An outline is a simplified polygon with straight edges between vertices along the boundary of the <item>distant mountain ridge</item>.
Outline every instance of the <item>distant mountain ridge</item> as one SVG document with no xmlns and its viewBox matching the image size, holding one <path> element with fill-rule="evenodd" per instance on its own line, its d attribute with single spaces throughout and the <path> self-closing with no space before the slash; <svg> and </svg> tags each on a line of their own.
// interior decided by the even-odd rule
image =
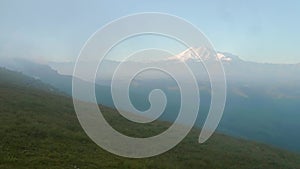
<svg viewBox="0 0 300 169">
<path fill-rule="evenodd" d="M 231 54 L 218 52 L 221 58 L 231 58 L 230 61 L 222 60 L 227 80 L 227 103 L 225 109 L 224 115 L 219 126 L 218 130 L 227 134 L 263 142 L 285 148 L 294 151 L 300 152 L 300 136 L 297 134 L 300 129 L 300 116 L 299 112 L 300 96 L 300 64 L 294 64 L 289 65 L 283 64 L 266 64 L 244 61 Z M 150 74 L 145 74 L 145 76 L 138 76 L 134 79 L 130 90 L 131 100 L 134 106 L 141 110 L 147 110 L 149 107 L 148 96 L 149 92 L 155 88 L 160 88 L 166 93 L 168 100 L 168 104 L 165 112 L 161 119 L 170 121 L 174 120 L 179 109 L 180 96 L 175 82 L 171 78 L 164 75 Z M 62 75 L 47 65 L 43 65 L 25 61 L 16 60 L 15 67 L 10 67 L 25 74 L 39 79 L 70 95 L 72 94 L 72 75 Z M 115 61 L 107 60 L 100 66 L 99 72 L 102 73 L 97 76 L 96 83 L 96 95 L 99 103 L 112 107 L 114 106 L 110 91 L 110 84 L 112 75 L 119 62 Z M 198 66 L 202 64 L 191 61 L 186 62 L 194 71 L 197 77 L 202 77 L 197 81 L 200 88 L 201 103 L 200 114 L 196 124 L 199 128 L 202 126 L 210 104 L 210 86 L 208 78 L 204 68 Z M 151 63 L 128 62 L 128 69 L 138 66 L 149 66 Z M 173 60 L 170 62 L 165 60 L 163 61 L 154 63 L 163 65 L 167 63 L 175 69 L 178 60 Z M 92 83 L 88 81 L 82 81 L 82 83 Z M 122 83 L 122 79 L 119 79 L 119 83 Z"/>
</svg>

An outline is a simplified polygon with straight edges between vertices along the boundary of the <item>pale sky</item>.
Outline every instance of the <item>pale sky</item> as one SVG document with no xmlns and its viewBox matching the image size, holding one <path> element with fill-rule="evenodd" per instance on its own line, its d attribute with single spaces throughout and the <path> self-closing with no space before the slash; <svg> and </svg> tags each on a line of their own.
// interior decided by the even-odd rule
<svg viewBox="0 0 300 169">
<path fill-rule="evenodd" d="M 234 53 L 245 60 L 260 62 L 281 63 L 300 63 L 299 47 L 300 43 L 300 1 L 294 0 L 277 1 L 275 0 L 230 0 L 209 1 L 207 0 L 182 1 L 168 0 L 153 0 L 149 1 L 136 0 L 78 1 L 80 0 L 68 1 L 52 0 L 47 1 L 37 0 L 0 0 L 0 57 L 22 57 L 32 59 L 41 62 L 45 62 L 54 61 L 58 62 L 75 61 L 81 48 L 85 42 L 94 32 L 107 23 L 118 18 L 123 16 L 141 12 L 160 12 L 167 13 L 178 16 L 187 20 L 199 28 L 209 39 L 218 51 Z"/>
</svg>

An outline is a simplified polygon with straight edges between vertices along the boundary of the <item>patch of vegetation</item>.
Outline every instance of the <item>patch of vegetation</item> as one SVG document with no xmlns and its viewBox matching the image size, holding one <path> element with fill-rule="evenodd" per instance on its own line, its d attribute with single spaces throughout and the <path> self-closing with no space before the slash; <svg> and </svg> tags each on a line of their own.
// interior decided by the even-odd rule
<svg viewBox="0 0 300 169">
<path fill-rule="evenodd" d="M 187 168 L 222 169 L 300 169 L 300 155 L 278 149 L 262 144 L 234 138 L 220 134 L 216 134 L 207 142 L 203 144 L 197 144 L 199 131 L 194 128 L 187 137 L 178 145 L 173 149 L 161 155 L 155 157 L 143 159 L 129 159 L 116 156 L 102 149 L 90 140 L 80 126 L 75 114 L 71 98 L 52 92 L 48 86 L 36 80 L 27 77 L 19 73 L 1 69 L 0 76 L 0 169 L 49 169 L 78 169 L 97 169 L 101 168 L 110 169 L 161 169 Z M 169 127 L 170 123 L 156 121 L 147 125 L 142 125 L 130 123 L 119 115 L 115 110 L 105 107 L 101 107 L 102 112 L 109 123 L 116 129 L 123 133 L 134 136 L 145 137 L 159 133 Z M 36 85 L 25 85 L 24 81 L 29 81 Z"/>
</svg>

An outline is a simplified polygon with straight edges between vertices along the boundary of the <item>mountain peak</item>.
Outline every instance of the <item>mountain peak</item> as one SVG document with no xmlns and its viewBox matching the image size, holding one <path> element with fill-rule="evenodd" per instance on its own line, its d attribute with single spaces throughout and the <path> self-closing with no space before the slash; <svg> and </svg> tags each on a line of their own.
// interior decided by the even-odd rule
<svg viewBox="0 0 300 169">
<path fill-rule="evenodd" d="M 204 47 L 194 48 L 195 47 L 190 47 L 184 51 L 174 56 L 169 57 L 168 60 L 178 60 L 182 62 L 185 62 L 190 60 L 198 62 L 212 60 L 219 60 L 224 62 L 228 62 L 232 61 L 232 58 L 228 56 L 224 53 L 219 52 L 215 54 L 213 53 L 215 52 L 210 52 L 210 50 Z"/>
</svg>

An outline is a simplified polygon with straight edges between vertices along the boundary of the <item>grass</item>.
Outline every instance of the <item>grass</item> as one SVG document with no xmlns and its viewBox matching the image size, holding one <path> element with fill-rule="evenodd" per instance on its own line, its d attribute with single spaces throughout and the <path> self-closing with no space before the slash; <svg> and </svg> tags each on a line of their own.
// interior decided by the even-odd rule
<svg viewBox="0 0 300 169">
<path fill-rule="evenodd" d="M 89 139 L 80 126 L 73 108 L 72 100 L 68 97 L 49 90 L 49 86 L 43 84 L 33 79 L 27 77 L 21 74 L 2 69 L 0 69 L 0 169 L 77 169 L 97 169 L 101 168 L 108 169 L 118 168 L 125 169 L 177 169 L 185 168 L 222 169 L 300 169 L 300 155 L 292 153 L 262 144 L 234 138 L 220 134 L 216 134 L 207 142 L 203 144 L 197 144 L 199 130 L 193 129 L 187 137 L 178 145 L 173 149 L 161 155 L 150 158 L 142 159 L 130 159 L 116 156 L 107 152 L 99 147 Z M 145 137 L 157 134 L 165 130 L 170 124 L 166 122 L 156 121 L 152 123 L 143 125 L 129 122 L 120 116 L 115 110 L 105 107 L 101 107 L 102 112 L 109 123 L 117 130 L 130 136 Z M 27 81 L 32 82 L 29 84 L 39 84 L 37 85 L 28 85 Z"/>
</svg>

